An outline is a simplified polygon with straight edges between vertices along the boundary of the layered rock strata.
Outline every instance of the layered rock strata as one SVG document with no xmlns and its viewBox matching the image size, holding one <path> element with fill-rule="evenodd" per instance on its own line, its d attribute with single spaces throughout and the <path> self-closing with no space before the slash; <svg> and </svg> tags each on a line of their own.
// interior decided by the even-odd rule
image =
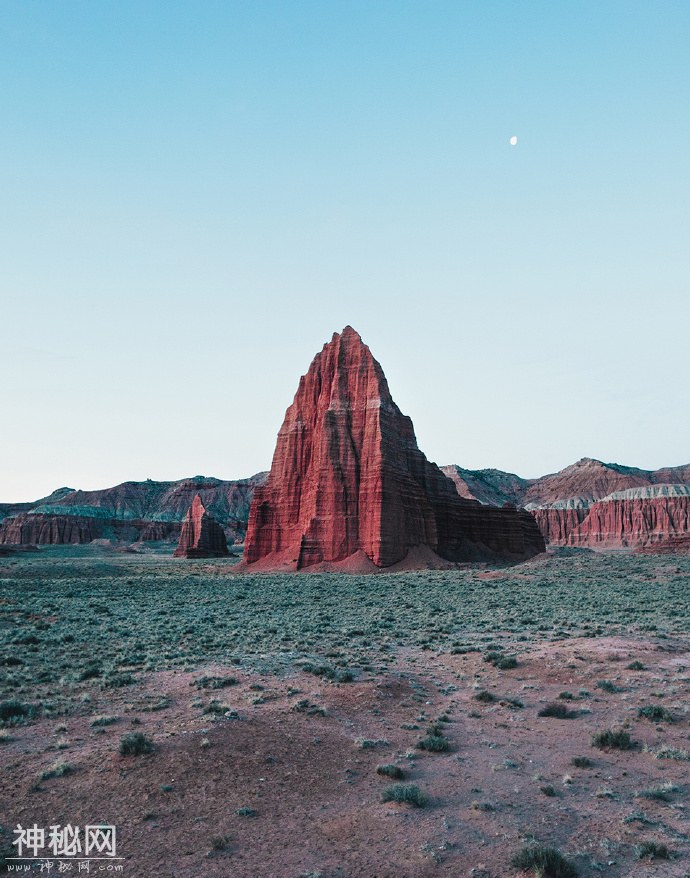
<svg viewBox="0 0 690 878">
<path fill-rule="evenodd" d="M 378 567 L 386 567 L 403 560 L 411 549 L 424 546 L 446 560 L 490 558 L 524 559 L 544 550 L 544 543 L 532 516 L 513 507 L 495 508 L 460 498 L 451 481 L 418 448 L 411 420 L 402 414 L 392 398 L 383 371 L 357 333 L 349 326 L 335 335 L 313 361 L 284 417 L 267 482 L 256 490 L 250 513 L 244 557 L 249 566 L 261 561 L 263 568 L 286 565 L 300 569 L 324 562 L 339 562 L 361 553 Z"/>
<path fill-rule="evenodd" d="M 207 512 L 198 493 L 194 499 L 182 527 L 179 543 L 174 553 L 174 557 L 201 558 L 220 557 L 229 555 L 225 534 L 223 530 L 213 517 Z"/>
</svg>

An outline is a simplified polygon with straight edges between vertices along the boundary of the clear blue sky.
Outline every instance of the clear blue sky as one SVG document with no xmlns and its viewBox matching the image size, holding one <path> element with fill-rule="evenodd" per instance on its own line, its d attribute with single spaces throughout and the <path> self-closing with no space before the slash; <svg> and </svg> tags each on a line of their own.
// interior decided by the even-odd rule
<svg viewBox="0 0 690 878">
<path fill-rule="evenodd" d="M 436 462 L 505 469 L 536 477 L 587 455 L 648 468 L 690 462 L 688 386 L 690 287 L 690 2 L 403 2 L 281 2 L 4 0 L 0 7 L 0 300 L 0 337 L 4 375 L 0 421 L 0 501 L 32 500 L 61 485 L 96 489 L 130 479 L 172 479 L 199 473 L 234 479 L 268 467 L 282 417 L 314 353 L 347 322 L 357 328 L 385 369 L 394 398 L 415 424 L 420 447 Z"/>
</svg>

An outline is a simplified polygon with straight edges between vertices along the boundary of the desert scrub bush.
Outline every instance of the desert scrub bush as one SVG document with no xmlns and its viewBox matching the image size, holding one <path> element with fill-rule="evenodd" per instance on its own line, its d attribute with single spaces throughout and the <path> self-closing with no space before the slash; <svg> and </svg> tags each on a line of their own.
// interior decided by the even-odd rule
<svg viewBox="0 0 690 878">
<path fill-rule="evenodd" d="M 236 816 L 247 817 L 251 817 L 256 816 L 257 813 L 256 810 L 248 806 L 244 806 L 239 808 L 235 811 Z"/>
<path fill-rule="evenodd" d="M 318 715 L 326 717 L 328 714 L 327 710 L 323 707 L 312 703 L 307 698 L 301 699 L 291 707 L 292 712 L 304 713 L 309 716 L 314 716 Z"/>
<path fill-rule="evenodd" d="M 136 682 L 136 678 L 129 672 L 115 672 L 106 674 L 101 683 L 101 689 L 118 688 L 134 684 Z"/>
<path fill-rule="evenodd" d="M 47 780 L 53 778 L 64 776 L 72 772 L 73 768 L 70 763 L 63 761 L 58 761 L 41 773 L 40 778 L 42 780 Z"/>
<path fill-rule="evenodd" d="M 578 711 L 569 710 L 564 704 L 553 703 L 549 703 L 539 710 L 537 714 L 538 717 L 549 717 L 563 719 L 571 719 L 575 718 L 579 715 Z"/>
<path fill-rule="evenodd" d="M 377 774 L 386 777 L 396 780 L 402 780 L 405 776 L 404 770 L 399 766 L 392 764 L 383 764 L 376 767 Z"/>
<path fill-rule="evenodd" d="M 216 699 L 212 699 L 203 712 L 206 715 L 222 716 L 231 709 L 230 705 L 221 702 Z"/>
<path fill-rule="evenodd" d="M 90 725 L 93 727 L 103 727 L 111 725 L 115 723 L 119 720 L 119 716 L 109 715 L 96 715 L 91 721 Z"/>
<path fill-rule="evenodd" d="M 644 751 L 652 754 L 657 759 L 670 759 L 682 761 L 690 761 L 690 751 L 680 748 L 668 746 L 663 746 L 656 749 L 649 747 L 645 744 Z"/>
<path fill-rule="evenodd" d="M 35 717 L 39 711 L 39 705 L 24 703 L 16 699 L 11 699 L 0 702 L 0 723 L 12 725 L 27 721 Z"/>
<path fill-rule="evenodd" d="M 388 740 L 384 739 L 369 739 L 361 737 L 355 738 L 355 746 L 361 749 L 370 749 L 389 746 Z"/>
<path fill-rule="evenodd" d="M 231 837 L 227 835 L 223 836 L 216 836 L 212 837 L 211 842 L 211 847 L 213 851 L 219 852 L 228 850 L 231 847 L 232 841 Z"/>
<path fill-rule="evenodd" d="M 442 735 L 430 734 L 418 741 L 416 747 L 421 750 L 434 753 L 447 752 L 451 749 L 450 741 Z"/>
<path fill-rule="evenodd" d="M 668 782 L 667 783 L 635 792 L 635 798 L 642 798 L 657 801 L 667 802 L 671 801 L 670 795 L 678 791 L 678 787 L 672 783 Z"/>
<path fill-rule="evenodd" d="M 497 701 L 496 697 L 492 693 L 487 690 L 481 690 L 474 695 L 474 699 L 482 703 L 493 703 Z"/>
<path fill-rule="evenodd" d="M 612 749 L 627 750 L 632 749 L 634 745 L 628 733 L 623 730 L 605 730 L 595 733 L 592 737 L 591 742 L 593 746 L 599 749 Z"/>
<path fill-rule="evenodd" d="M 238 682 L 237 678 L 230 676 L 208 676 L 206 675 L 191 682 L 190 685 L 194 685 L 198 689 L 211 689 L 215 690 L 236 685 Z"/>
<path fill-rule="evenodd" d="M 635 660 L 627 665 L 625 669 L 630 670 L 641 671 L 646 669 L 645 665 L 639 660 Z"/>
<path fill-rule="evenodd" d="M 511 858 L 511 864 L 514 868 L 533 873 L 538 878 L 576 878 L 578 872 L 563 856 L 557 849 L 540 845 L 530 845 L 525 847 Z"/>
<path fill-rule="evenodd" d="M 617 693 L 623 691 L 622 688 L 619 687 L 610 680 L 599 680 L 596 684 L 597 688 L 608 693 Z"/>
<path fill-rule="evenodd" d="M 651 705 L 638 708 L 638 717 L 648 719 L 655 722 L 673 722 L 673 716 L 668 710 L 660 705 Z"/>
<path fill-rule="evenodd" d="M 129 732 L 122 736 L 119 746 L 119 753 L 123 756 L 134 756 L 151 753 L 155 748 L 153 741 L 142 732 Z"/>
<path fill-rule="evenodd" d="M 3 744 L 9 743 L 13 740 L 13 737 L 8 730 L 4 729 L 0 729 L 0 745 Z"/>
<path fill-rule="evenodd" d="M 382 793 L 381 798 L 382 802 L 391 802 L 409 804 L 420 809 L 428 804 L 428 796 L 419 789 L 419 787 L 413 784 L 394 784 L 385 788 Z"/>
<path fill-rule="evenodd" d="M 637 851 L 639 860 L 647 858 L 652 859 L 670 859 L 671 853 L 669 849 L 665 844 L 661 844 L 653 841 L 645 841 L 638 846 Z"/>
<path fill-rule="evenodd" d="M 582 769 L 589 768 L 593 767 L 594 763 L 590 758 L 583 756 L 576 756 L 572 758 L 571 763 L 574 767 Z"/>
<path fill-rule="evenodd" d="M 540 791 L 547 797 L 555 797 L 557 794 L 555 787 L 551 784 L 547 784 L 540 787 Z"/>
<path fill-rule="evenodd" d="M 504 653 L 496 651 L 489 651 L 483 655 L 483 660 L 491 664 L 496 668 L 500 670 L 505 670 L 517 667 L 517 660 L 515 656 L 505 655 Z"/>
</svg>

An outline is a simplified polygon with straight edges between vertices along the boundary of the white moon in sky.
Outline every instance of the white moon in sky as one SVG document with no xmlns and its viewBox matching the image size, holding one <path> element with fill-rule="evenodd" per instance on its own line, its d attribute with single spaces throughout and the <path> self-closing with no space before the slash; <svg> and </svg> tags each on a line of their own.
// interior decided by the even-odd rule
<svg viewBox="0 0 690 878">
<path fill-rule="evenodd" d="M 517 136 L 511 136 L 509 142 L 511 146 L 516 146 L 518 141 L 518 140 Z"/>
</svg>

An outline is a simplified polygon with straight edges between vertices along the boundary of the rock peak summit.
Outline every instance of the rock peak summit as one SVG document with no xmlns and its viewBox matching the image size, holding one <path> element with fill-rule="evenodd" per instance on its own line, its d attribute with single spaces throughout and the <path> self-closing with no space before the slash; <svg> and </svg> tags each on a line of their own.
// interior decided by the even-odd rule
<svg viewBox="0 0 690 878">
<path fill-rule="evenodd" d="M 411 420 L 401 413 L 391 396 L 383 370 L 357 332 L 348 325 L 319 351 L 299 386 L 279 433 L 268 482 L 256 492 L 250 514 L 244 559 L 249 565 L 263 560 L 263 566 L 289 566 L 299 569 L 317 564 L 343 561 L 356 555 L 379 568 L 400 562 L 413 549 L 422 548 L 449 560 L 489 557 L 525 558 L 544 550 L 543 542 L 531 516 L 508 509 L 490 509 L 460 498 L 449 479 L 419 451 Z"/>
</svg>

